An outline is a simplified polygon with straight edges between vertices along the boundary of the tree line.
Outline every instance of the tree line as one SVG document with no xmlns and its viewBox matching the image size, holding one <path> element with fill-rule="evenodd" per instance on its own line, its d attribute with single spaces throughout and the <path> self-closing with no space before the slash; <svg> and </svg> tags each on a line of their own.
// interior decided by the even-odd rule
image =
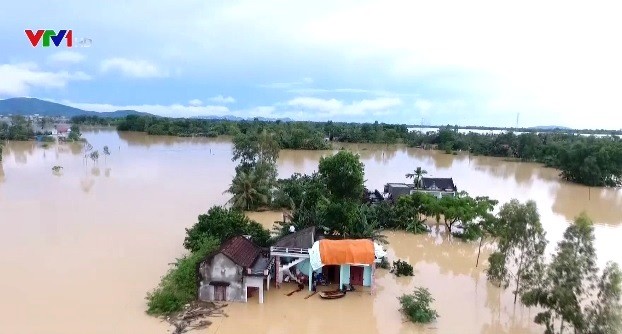
<svg viewBox="0 0 622 334">
<path fill-rule="evenodd" d="M 537 133 L 532 131 L 518 134 L 511 132 L 497 134 L 461 133 L 458 127 L 445 126 L 431 132 L 409 131 L 406 125 L 398 125 L 379 123 L 302 122 L 262 121 L 256 119 L 252 121 L 240 121 L 193 119 L 177 119 L 148 116 L 130 115 L 124 118 L 113 120 L 90 116 L 74 117 L 73 121 L 79 124 L 117 124 L 118 131 L 139 131 L 154 135 L 195 136 L 216 137 L 222 135 L 234 136 L 259 133 L 265 131 L 274 135 L 280 149 L 298 149 L 321 150 L 330 148 L 330 142 L 370 143 L 392 144 L 403 143 L 413 147 L 426 147 L 437 148 L 448 153 L 463 151 L 478 155 L 501 157 L 542 163 L 560 170 L 560 175 L 564 180 L 590 186 L 607 186 L 616 187 L 622 185 L 622 139 L 612 134 L 607 137 L 584 136 L 574 133 L 543 130 Z"/>
<path fill-rule="evenodd" d="M 622 139 L 615 136 L 604 137 L 584 136 L 575 134 L 553 133 L 528 133 L 516 134 L 511 132 L 498 134 L 480 134 L 472 132 L 466 134 L 458 132 L 455 128 L 445 127 L 436 132 L 413 132 L 409 144 L 418 147 L 432 146 L 450 153 L 457 151 L 464 151 L 477 155 L 491 156 L 509 158 L 542 163 L 549 167 L 560 169 L 560 176 L 565 180 L 590 186 L 607 186 L 616 187 L 622 185 Z"/>
<path fill-rule="evenodd" d="M 453 125 L 455 126 L 443 125 L 438 126 L 436 125 L 425 126 L 421 125 L 411 125 L 410 127 L 421 129 L 451 127 L 455 129 L 469 130 L 492 131 L 521 132 L 546 133 L 557 133 L 580 134 L 609 135 L 615 135 L 619 136 L 622 135 L 622 130 L 592 129 L 573 129 L 562 127 L 505 127 L 483 126 L 465 126 Z"/>
</svg>

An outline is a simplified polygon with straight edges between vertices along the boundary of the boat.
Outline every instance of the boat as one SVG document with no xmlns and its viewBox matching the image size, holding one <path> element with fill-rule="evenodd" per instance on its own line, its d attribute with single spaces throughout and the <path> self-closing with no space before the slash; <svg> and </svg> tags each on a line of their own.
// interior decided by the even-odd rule
<svg viewBox="0 0 622 334">
<path fill-rule="evenodd" d="M 336 299 L 344 297 L 346 293 L 338 290 L 336 291 L 325 291 L 319 292 L 319 294 L 320 298 L 325 299 Z"/>
</svg>

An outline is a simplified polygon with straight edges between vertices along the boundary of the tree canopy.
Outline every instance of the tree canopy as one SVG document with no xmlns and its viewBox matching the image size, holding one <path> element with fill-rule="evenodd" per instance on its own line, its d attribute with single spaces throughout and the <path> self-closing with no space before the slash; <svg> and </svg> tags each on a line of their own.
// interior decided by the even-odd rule
<svg viewBox="0 0 622 334">
<path fill-rule="evenodd" d="M 270 232 L 262 227 L 262 225 L 250 219 L 241 211 L 214 206 L 205 214 L 198 215 L 198 222 L 190 228 L 186 230 L 186 237 L 184 241 L 184 247 L 193 252 L 197 251 L 205 238 L 213 238 L 221 243 L 232 237 L 239 235 L 250 235 L 253 242 L 260 246 L 268 246 L 270 238 Z"/>
<path fill-rule="evenodd" d="M 599 279 L 594 244 L 594 229 L 591 220 L 583 213 L 566 230 L 550 263 L 542 273 L 542 277 L 533 285 L 522 294 L 521 301 L 528 306 L 538 306 L 543 310 L 535 316 L 535 322 L 545 326 L 547 334 L 563 333 L 565 329 L 572 330 L 576 333 L 620 333 L 622 318 L 620 300 L 622 274 L 617 264 L 609 263 Z"/>
</svg>

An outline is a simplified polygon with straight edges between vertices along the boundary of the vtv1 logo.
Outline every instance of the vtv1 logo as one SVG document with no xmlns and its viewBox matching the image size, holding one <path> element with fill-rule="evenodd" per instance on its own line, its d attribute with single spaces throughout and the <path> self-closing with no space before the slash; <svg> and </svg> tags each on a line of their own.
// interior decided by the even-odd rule
<svg viewBox="0 0 622 334">
<path fill-rule="evenodd" d="M 80 47 L 90 47 L 92 43 L 92 40 L 87 38 L 78 39 L 74 39 L 72 30 L 59 30 L 57 34 L 54 30 L 46 30 L 40 29 L 35 32 L 32 30 L 25 30 L 26 35 L 33 47 L 37 47 L 42 40 L 42 47 L 50 47 L 51 45 L 50 40 L 56 47 L 60 46 L 64 38 L 67 47 L 74 47 L 74 44 Z"/>
</svg>

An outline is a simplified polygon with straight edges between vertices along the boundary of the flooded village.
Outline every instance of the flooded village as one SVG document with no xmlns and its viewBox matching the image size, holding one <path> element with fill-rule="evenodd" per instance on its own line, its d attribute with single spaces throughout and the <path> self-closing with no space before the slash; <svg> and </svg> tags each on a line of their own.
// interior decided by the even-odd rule
<svg viewBox="0 0 622 334">
<path fill-rule="evenodd" d="M 229 138 L 181 138 L 111 130 L 83 131 L 83 136 L 94 147 L 110 146 L 112 151 L 105 161 L 85 159 L 80 142 L 44 147 L 39 142 L 7 142 L 0 171 L 0 222 L 8 232 L 0 236 L 5 267 L 0 292 L 4 297 L 0 321 L 12 333 L 113 333 L 164 332 L 170 329 L 167 322 L 145 315 L 145 293 L 157 284 L 171 262 L 185 252 L 182 246 L 185 234 L 210 207 L 226 205 L 232 195 L 223 193 L 234 177 L 236 164 L 232 159 L 233 144 Z M 543 333 L 543 328 L 532 321 L 538 310 L 513 303 L 512 289 L 502 289 L 486 280 L 487 257 L 493 250 L 492 243 L 484 243 L 478 265 L 478 242 L 465 242 L 444 232 L 444 225 L 431 220 L 425 233 L 391 230 L 383 231 L 387 244 L 363 239 L 338 239 L 316 226 L 300 229 L 287 227 L 270 247 L 243 234 L 232 237 L 201 259 L 196 274 L 199 299 L 228 305 L 223 309 L 227 316 L 210 318 L 211 325 L 197 332 L 218 333 L 238 333 L 252 327 L 267 333 L 303 332 L 414 333 Z M 622 262 L 615 246 L 622 233 L 622 194 L 619 189 L 590 187 L 560 181 L 557 170 L 532 163 L 504 161 L 498 158 L 453 154 L 396 145 L 342 144 L 349 151 L 359 154 L 365 173 L 366 199 L 372 206 L 420 191 L 437 197 L 454 196 L 462 190 L 473 196 L 488 196 L 504 203 L 515 197 L 522 202 L 535 199 L 549 243 L 546 253 L 551 254 L 567 226 L 583 211 L 594 220 L 599 268 L 609 260 Z M 440 316 L 435 322 L 421 325 L 408 322 L 401 313 L 398 298 L 421 286 L 428 289 L 435 300 L 432 305 Z M 276 163 L 279 178 L 286 178 L 295 173 L 310 174 L 318 170 L 319 161 L 338 152 L 334 150 L 303 151 L 281 150 Z M 274 230 L 275 222 L 286 223 L 292 219 L 286 210 L 245 213 L 268 230 Z M 376 266 L 383 256 L 391 262 L 402 259 L 413 266 L 415 276 L 399 276 Z M 417 179 L 405 177 L 419 166 L 428 173 Z M 64 166 L 60 175 L 49 172 L 54 165 Z M 37 267 L 28 260 L 37 257 Z"/>
</svg>

